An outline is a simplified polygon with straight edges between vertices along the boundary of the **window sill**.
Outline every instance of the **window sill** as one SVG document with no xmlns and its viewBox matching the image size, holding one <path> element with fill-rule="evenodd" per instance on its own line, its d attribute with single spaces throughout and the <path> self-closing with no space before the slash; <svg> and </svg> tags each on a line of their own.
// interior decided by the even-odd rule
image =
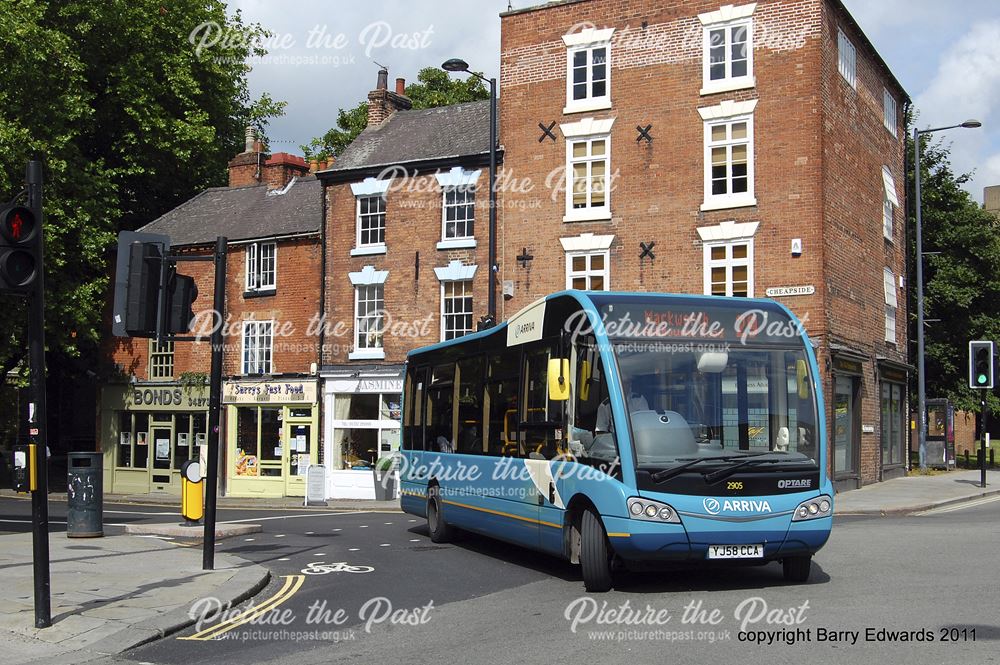
<svg viewBox="0 0 1000 665">
<path fill-rule="evenodd" d="M 387 246 L 384 244 L 358 247 L 350 250 L 350 256 L 362 256 L 386 254 L 387 252 Z"/>
<path fill-rule="evenodd" d="M 609 97 L 591 100 L 584 100 L 573 102 L 568 102 L 563 111 L 564 115 L 602 110 L 608 110 L 612 108 L 612 104 Z"/>
<path fill-rule="evenodd" d="M 372 360 L 383 359 L 385 358 L 384 349 L 379 348 L 377 349 L 361 349 L 350 352 L 348 356 L 348 360 Z"/>
<path fill-rule="evenodd" d="M 574 209 L 569 211 L 563 218 L 563 222 L 609 221 L 613 218 L 609 209 L 605 208 L 599 209 Z"/>
<path fill-rule="evenodd" d="M 757 206 L 757 201 L 755 197 L 752 196 L 748 197 L 736 197 L 730 198 L 710 199 L 700 206 L 700 211 L 722 210 L 726 209 Z"/>
<path fill-rule="evenodd" d="M 268 288 L 270 289 L 252 290 L 248 290 L 243 293 L 243 298 L 248 299 L 266 297 L 272 296 L 276 295 L 276 288 Z"/>
<path fill-rule="evenodd" d="M 702 96 L 742 90 L 756 87 L 756 81 L 755 77 L 743 77 L 736 79 L 731 79 L 713 82 L 705 82 L 699 93 Z"/>
<path fill-rule="evenodd" d="M 436 248 L 439 250 L 464 249 L 475 249 L 477 245 L 475 238 L 464 238 L 462 239 L 453 239 L 443 240 L 437 243 Z"/>
</svg>

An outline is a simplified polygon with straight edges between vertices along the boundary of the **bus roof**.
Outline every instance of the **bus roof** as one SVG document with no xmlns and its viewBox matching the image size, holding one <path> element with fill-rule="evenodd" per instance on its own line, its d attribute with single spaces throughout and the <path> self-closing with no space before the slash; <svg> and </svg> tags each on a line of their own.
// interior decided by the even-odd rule
<svg viewBox="0 0 1000 665">
<path fill-rule="evenodd" d="M 489 329 L 431 345 L 411 350 L 407 357 L 447 348 L 498 335 L 507 335 L 509 325 L 517 325 L 546 303 L 555 299 L 567 297 L 575 299 L 590 316 L 592 322 L 603 320 L 607 323 L 609 314 L 627 312 L 632 318 L 625 316 L 635 323 L 641 311 L 644 325 L 651 326 L 652 335 L 675 338 L 687 336 L 700 339 L 712 338 L 711 334 L 696 334 L 701 331 L 708 331 L 715 322 L 724 330 L 718 337 L 728 340 L 739 338 L 745 343 L 749 335 L 754 342 L 773 343 L 780 340 L 786 343 L 804 334 L 804 324 L 782 303 L 769 299 L 661 293 L 563 290 L 541 298 L 524 307 L 507 320 Z M 685 321 L 701 330 L 692 335 L 681 335 Z M 608 337 L 634 337 L 637 335 L 621 334 L 622 327 L 617 328 L 618 334 L 613 334 L 612 325 L 607 326 Z M 750 320 L 747 315 L 755 313 L 757 318 Z M 687 318 L 693 315 L 698 318 L 698 322 Z"/>
</svg>

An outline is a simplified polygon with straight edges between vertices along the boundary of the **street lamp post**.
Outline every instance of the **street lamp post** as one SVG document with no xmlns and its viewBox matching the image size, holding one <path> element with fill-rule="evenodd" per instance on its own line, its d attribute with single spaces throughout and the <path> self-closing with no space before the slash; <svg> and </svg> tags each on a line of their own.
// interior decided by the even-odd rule
<svg viewBox="0 0 1000 665">
<path fill-rule="evenodd" d="M 487 316 L 480 324 L 480 330 L 496 326 L 496 277 L 498 273 L 496 239 L 496 177 L 497 143 L 496 129 L 497 101 L 496 78 L 488 78 L 469 70 L 469 64 L 462 59 L 452 58 L 442 64 L 443 69 L 450 72 L 466 72 L 490 85 L 490 107 L 489 150 L 489 229 L 488 242 L 489 252 L 488 261 L 489 265 L 488 288 L 488 311 Z"/>
<path fill-rule="evenodd" d="M 917 356 L 919 429 L 918 433 L 919 449 L 919 465 L 921 469 L 926 469 L 926 439 L 927 431 L 924 332 L 924 297 L 921 188 L 920 137 L 925 134 L 957 128 L 981 128 L 981 122 L 970 119 L 960 124 L 921 130 L 914 128 L 913 133 L 914 151 L 916 226 L 916 269 L 917 291 Z"/>
</svg>

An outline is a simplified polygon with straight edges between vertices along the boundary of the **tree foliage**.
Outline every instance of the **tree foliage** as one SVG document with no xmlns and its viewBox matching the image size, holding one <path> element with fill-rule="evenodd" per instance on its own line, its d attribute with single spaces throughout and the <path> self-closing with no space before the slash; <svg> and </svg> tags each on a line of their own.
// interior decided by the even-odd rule
<svg viewBox="0 0 1000 665">
<path fill-rule="evenodd" d="M 973 339 L 1000 340 L 1000 219 L 980 207 L 962 187 L 970 179 L 968 174 L 954 175 L 949 160 L 949 147 L 926 136 L 921 137 L 921 162 L 922 210 L 925 292 L 925 356 L 927 393 L 929 397 L 948 397 L 959 409 L 979 411 L 980 394 L 968 386 L 968 342 Z M 914 276 L 911 286 L 912 319 L 916 318 L 916 272 L 911 272 Z M 991 410 L 995 410 L 1000 404 L 994 395 L 990 397 Z M 908 155 L 914 154 L 911 139 L 908 143 Z M 913 182 L 912 160 L 908 177 Z"/>
<path fill-rule="evenodd" d="M 439 107 L 454 104 L 489 99 L 489 90 L 480 79 L 470 75 L 461 78 L 449 76 L 446 71 L 433 67 L 426 67 L 418 72 L 417 82 L 406 86 L 404 94 L 412 100 L 412 109 L 422 109 Z M 365 129 L 367 122 L 367 101 L 362 101 L 356 106 L 347 110 L 341 108 L 338 113 L 337 124 L 321 137 L 314 138 L 308 145 L 300 146 L 308 158 L 324 158 L 338 155 Z"/>
<path fill-rule="evenodd" d="M 0 199 L 20 191 L 26 162 L 35 156 L 45 161 L 46 305 L 49 366 L 92 352 L 96 348 L 105 299 L 109 286 L 108 253 L 119 229 L 134 229 L 182 203 L 204 187 L 225 183 L 227 160 L 241 150 L 245 126 L 251 122 L 263 129 L 269 117 L 282 113 L 283 104 L 265 96 L 251 101 L 247 85 L 248 57 L 264 55 L 259 45 L 266 32 L 258 25 L 245 25 L 238 12 L 228 16 L 222 0 L 190 0 L 168 3 L 156 0 L 9 0 L 0 4 L 0 39 L 4 55 L 0 83 Z M 7 322 L 0 343 L 0 369 L 6 374 L 25 353 L 23 301 L 3 296 Z M 192 36 L 199 28 L 227 36 L 213 48 L 197 49 Z"/>
</svg>

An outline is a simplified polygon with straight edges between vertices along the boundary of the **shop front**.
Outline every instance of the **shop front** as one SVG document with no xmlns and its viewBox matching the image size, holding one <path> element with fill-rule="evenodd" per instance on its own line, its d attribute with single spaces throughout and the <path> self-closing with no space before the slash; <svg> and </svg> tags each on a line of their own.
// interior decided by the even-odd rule
<svg viewBox="0 0 1000 665">
<path fill-rule="evenodd" d="M 373 468 L 377 460 L 398 450 L 400 437 L 401 399 L 404 369 L 402 365 L 360 367 L 354 366 L 325 368 L 321 375 L 324 380 L 324 437 L 328 463 L 328 497 L 335 498 L 375 499 L 375 490 Z"/>
<path fill-rule="evenodd" d="M 845 351 L 834 351 L 832 359 L 833 397 L 830 404 L 833 412 L 833 428 L 829 439 L 831 447 L 832 469 L 832 476 L 837 492 L 861 487 L 861 454 L 862 414 L 861 393 L 864 362 L 864 357 Z"/>
<path fill-rule="evenodd" d="M 154 492 L 180 493 L 180 467 L 187 459 L 198 459 L 207 443 L 208 386 L 158 382 L 102 386 L 100 400 L 100 445 L 104 455 L 105 491 L 117 494 L 140 494 Z"/>
<path fill-rule="evenodd" d="M 878 363 L 880 390 L 881 452 L 881 479 L 886 480 L 903 476 L 906 472 L 907 436 L 906 397 L 907 399 L 908 366 L 879 358 Z"/>
<path fill-rule="evenodd" d="M 228 496 L 245 497 L 305 496 L 307 470 L 310 465 L 323 463 L 318 444 L 318 405 L 316 380 L 294 379 L 282 381 L 229 381 L 223 384 L 223 401 L 226 417 L 226 447 L 225 464 Z"/>
</svg>

